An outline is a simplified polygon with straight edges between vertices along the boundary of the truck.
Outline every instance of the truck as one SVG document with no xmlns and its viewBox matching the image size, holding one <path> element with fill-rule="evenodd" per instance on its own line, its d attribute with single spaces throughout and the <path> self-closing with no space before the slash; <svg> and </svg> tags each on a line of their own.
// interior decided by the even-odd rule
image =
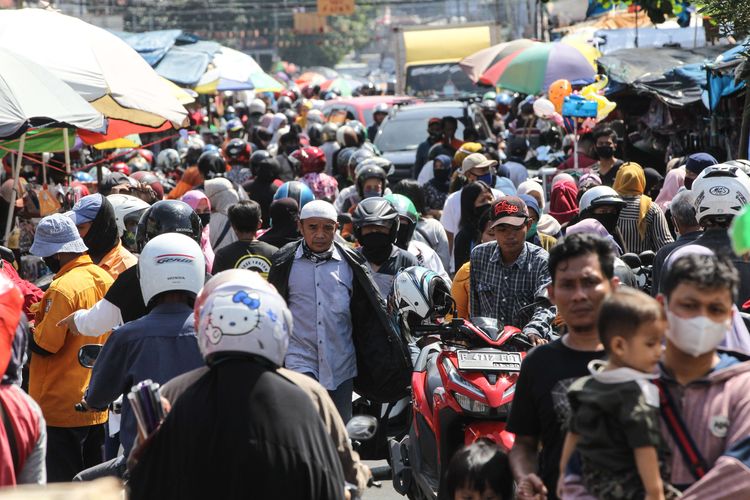
<svg viewBox="0 0 750 500">
<path fill-rule="evenodd" d="M 457 25 L 421 26 L 395 27 L 396 45 L 395 55 L 396 63 L 396 93 L 424 97 L 435 96 L 452 97 L 482 92 L 464 73 L 458 65 L 459 60 L 480 50 L 502 42 L 502 31 L 500 24 L 490 23 L 468 23 Z"/>
</svg>

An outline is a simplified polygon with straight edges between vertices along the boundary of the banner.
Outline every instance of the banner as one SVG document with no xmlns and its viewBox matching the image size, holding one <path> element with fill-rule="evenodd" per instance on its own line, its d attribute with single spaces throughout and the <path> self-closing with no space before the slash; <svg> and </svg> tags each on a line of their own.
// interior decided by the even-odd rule
<svg viewBox="0 0 750 500">
<path fill-rule="evenodd" d="M 306 13 L 294 13 L 293 16 L 294 32 L 301 35 L 320 34 L 328 31 L 328 27 L 326 17 L 317 13 Z"/>
<path fill-rule="evenodd" d="M 317 0 L 317 11 L 319 16 L 336 15 L 350 15 L 354 13 L 355 9 L 354 0 Z"/>
</svg>

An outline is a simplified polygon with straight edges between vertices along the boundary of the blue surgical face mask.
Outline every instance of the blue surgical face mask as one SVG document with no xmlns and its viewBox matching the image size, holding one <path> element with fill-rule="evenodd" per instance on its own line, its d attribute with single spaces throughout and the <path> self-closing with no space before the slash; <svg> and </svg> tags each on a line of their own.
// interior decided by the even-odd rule
<svg viewBox="0 0 750 500">
<path fill-rule="evenodd" d="M 493 175 L 491 174 L 493 173 L 488 173 L 481 176 L 478 176 L 476 180 L 478 181 L 482 181 L 491 187 L 494 187 L 492 180 Z"/>
<path fill-rule="evenodd" d="M 363 193 L 365 198 L 377 197 L 381 196 L 381 193 L 379 189 L 372 190 L 370 189 L 365 189 Z"/>
</svg>

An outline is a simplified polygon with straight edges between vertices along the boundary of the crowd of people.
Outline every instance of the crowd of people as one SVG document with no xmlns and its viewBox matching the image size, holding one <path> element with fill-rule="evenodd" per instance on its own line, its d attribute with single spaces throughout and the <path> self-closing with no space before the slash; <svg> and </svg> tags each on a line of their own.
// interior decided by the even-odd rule
<svg viewBox="0 0 750 500">
<path fill-rule="evenodd" d="M 88 480 L 108 474 L 126 478 L 133 498 L 219 498 L 251 495 L 263 498 L 344 498 L 346 481 L 363 491 L 371 477 L 346 436 L 353 392 L 393 402 L 407 391 L 413 358 L 390 298 L 396 277 L 403 269 L 418 266 L 434 271 L 451 291 L 457 318 L 487 317 L 519 328 L 534 346 L 521 366 L 508 423 L 516 441 L 509 451 L 483 440 L 456 453 L 446 476 L 446 498 L 594 498 L 742 498 L 750 493 L 750 336 L 742 312 L 750 296 L 750 262 L 733 253 L 728 228 L 750 199 L 750 162 L 719 162 L 704 151 L 671 160 L 665 173 L 619 158 L 622 139 L 604 123 L 582 139 L 591 143 L 572 169 L 570 139 L 560 140 L 556 175 L 542 179 L 538 152 L 523 131 L 524 109 L 501 95 L 482 108 L 498 140 L 491 143 L 456 137 L 457 119 L 437 116 L 426 120 L 425 140 L 417 150 L 412 178 L 393 183 L 394 165 L 370 142 L 389 110 L 376 106 L 374 125 L 326 120 L 314 96 L 285 91 L 279 98 L 233 104 L 216 129 L 191 131 L 157 151 L 137 148 L 107 167 L 99 184 L 80 176 L 67 187 L 75 202 L 31 224 L 34 204 L 8 205 L 15 179 L 4 181 L 2 217 L 15 210 L 14 252 L 4 251 L 0 279 L 0 371 L 5 372 L 0 387 L 0 485 Z M 145 436 L 128 393 L 131 387 L 146 379 L 162 385 L 161 398 L 169 411 L 158 431 Z M 26 252 L 41 259 L 54 277 L 44 290 L 19 276 L 14 264 Z M 649 288 L 637 281 L 625 255 L 653 256 Z M 87 343 L 104 345 L 92 368 L 81 363 L 79 352 Z M 38 170 L 24 169 L 27 182 L 38 182 Z M 53 173 L 51 187 L 67 184 L 60 173 Z"/>
</svg>

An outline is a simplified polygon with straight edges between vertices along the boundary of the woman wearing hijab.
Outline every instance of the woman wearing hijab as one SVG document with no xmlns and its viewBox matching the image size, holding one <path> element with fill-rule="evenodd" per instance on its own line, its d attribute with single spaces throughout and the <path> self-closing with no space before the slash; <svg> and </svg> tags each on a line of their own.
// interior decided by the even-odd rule
<svg viewBox="0 0 750 500">
<path fill-rule="evenodd" d="M 232 183 L 227 178 L 217 178 L 206 181 L 204 191 L 210 203 L 211 209 L 211 214 L 209 226 L 209 237 L 211 246 L 214 252 L 237 240 L 236 234 L 231 228 L 227 213 L 229 207 L 239 201 L 239 196 Z"/>
<path fill-rule="evenodd" d="M 538 205 L 536 198 L 527 194 L 522 194 L 517 197 L 523 200 L 526 204 L 532 223 L 531 227 L 527 230 L 526 241 L 542 248 L 546 251 L 549 251 L 551 247 L 555 245 L 558 240 L 554 237 L 543 233 L 538 230 L 538 225 L 541 215 L 541 210 Z"/>
<path fill-rule="evenodd" d="M 626 201 L 626 206 L 621 210 L 617 225 L 622 235 L 625 245 L 629 252 L 638 253 L 648 250 L 656 252 L 663 246 L 673 241 L 664 214 L 657 204 L 648 196 L 644 194 L 646 186 L 646 180 L 644 170 L 639 164 L 630 162 L 622 165 L 618 171 L 613 188 Z"/>
<path fill-rule="evenodd" d="M 297 202 L 291 198 L 282 198 L 271 203 L 269 210 L 271 228 L 259 237 L 258 240 L 280 248 L 287 244 L 298 240 L 300 237 L 298 230 L 298 218 L 299 208 Z"/>
<path fill-rule="evenodd" d="M 467 183 L 460 193 L 461 211 L 461 217 L 459 223 L 459 230 L 455 238 L 454 245 L 454 269 L 459 269 L 464 263 L 468 261 L 474 246 L 478 244 L 477 236 L 479 233 L 478 223 L 483 213 L 488 210 L 493 200 L 493 195 L 492 191 L 488 185 L 481 181 Z"/>
<path fill-rule="evenodd" d="M 183 195 L 181 200 L 188 204 L 196 213 L 199 217 L 203 226 L 201 237 L 200 245 L 205 258 L 207 273 L 210 274 L 213 266 L 214 254 L 210 240 L 210 232 L 209 225 L 211 217 L 211 204 L 209 199 L 202 191 L 192 190 Z"/>
<path fill-rule="evenodd" d="M 448 155 L 442 154 L 435 157 L 432 165 L 434 177 L 426 182 L 423 186 L 425 200 L 427 209 L 431 215 L 438 217 L 441 215 L 444 204 L 449 192 L 450 182 L 452 170 L 452 160 Z"/>
<path fill-rule="evenodd" d="M 113 207 L 106 197 L 97 193 L 82 198 L 76 203 L 68 214 L 77 226 L 79 233 L 88 249 L 88 253 L 94 263 L 106 271 L 114 280 L 121 273 L 137 263 L 137 258 L 123 246 L 120 238 Z"/>
<path fill-rule="evenodd" d="M 562 225 L 566 224 L 578 214 L 578 189 L 577 184 L 573 178 L 567 174 L 558 174 L 553 180 L 552 188 L 550 196 L 550 201 L 549 214 L 554 218 Z"/>
<path fill-rule="evenodd" d="M 667 211 L 672 200 L 679 190 L 683 188 L 686 174 L 685 166 L 684 165 L 672 169 L 668 171 L 663 183 L 663 187 L 656 198 L 655 203 L 661 208 L 663 212 Z"/>
<path fill-rule="evenodd" d="M 517 191 L 517 195 L 522 195 L 527 194 L 534 197 L 540 210 L 540 218 L 537 224 L 537 232 L 556 238 L 561 237 L 561 226 L 559 222 L 545 211 L 546 207 L 546 200 L 543 187 L 537 182 L 533 180 L 527 180 L 518 185 Z"/>
<path fill-rule="evenodd" d="M 652 200 L 657 198 L 663 186 L 664 182 L 664 176 L 663 176 L 653 168 L 645 168 L 644 172 L 646 180 L 646 185 L 644 194 L 650 197 Z"/>
</svg>

